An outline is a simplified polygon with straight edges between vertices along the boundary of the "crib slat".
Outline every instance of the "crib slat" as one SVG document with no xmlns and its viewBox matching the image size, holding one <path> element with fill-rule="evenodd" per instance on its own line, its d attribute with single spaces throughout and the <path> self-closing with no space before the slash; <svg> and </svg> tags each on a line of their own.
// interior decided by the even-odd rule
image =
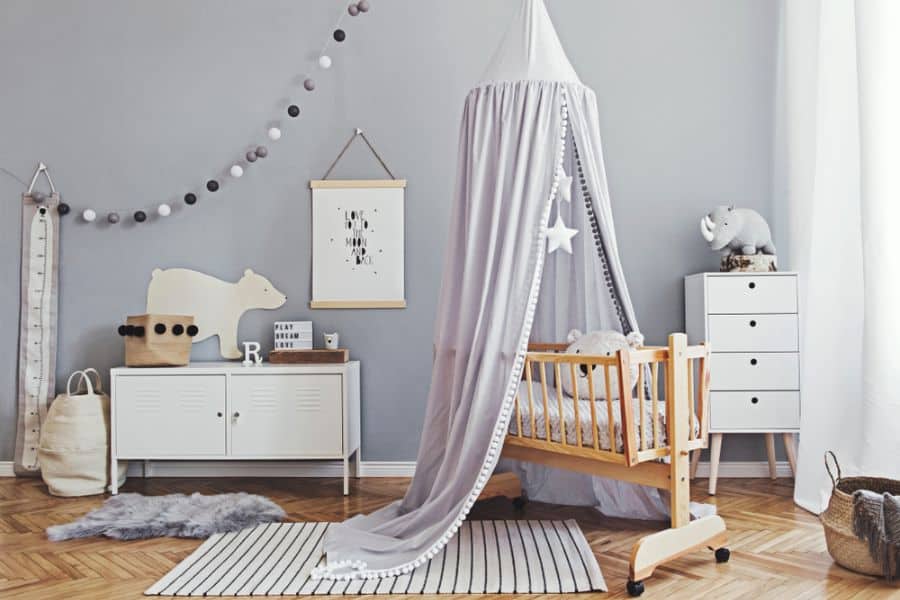
<svg viewBox="0 0 900 600">
<path fill-rule="evenodd" d="M 545 364 L 543 361 L 539 361 L 541 386 L 543 399 L 543 412 L 545 424 L 545 440 L 549 442 L 551 438 L 550 420 L 548 408 L 548 393 L 546 381 Z"/>
<path fill-rule="evenodd" d="M 688 440 L 691 441 L 695 439 L 695 436 L 693 424 L 695 414 L 694 377 L 694 365 L 692 359 L 687 359 L 687 397 L 690 409 L 688 413 L 689 422 L 688 427 Z"/>
<path fill-rule="evenodd" d="M 636 425 L 634 420 L 633 407 L 631 400 L 630 361 L 630 355 L 628 350 L 618 350 L 617 355 L 618 361 L 617 372 L 618 378 L 623 440 L 623 451 L 626 460 L 626 464 L 630 466 L 636 464 L 638 450 L 636 440 L 634 436 Z"/>
<path fill-rule="evenodd" d="M 595 450 L 599 450 L 599 433 L 597 423 L 596 406 L 594 389 L 593 370 L 593 365 L 588 365 L 588 383 L 591 417 L 593 446 Z"/>
<path fill-rule="evenodd" d="M 535 423 L 536 419 L 533 397 L 532 380 L 532 374 L 533 364 L 530 359 L 526 359 L 526 375 L 527 393 L 529 405 L 530 425 L 530 437 L 535 440 L 536 434 L 536 427 Z"/>
<path fill-rule="evenodd" d="M 516 393 L 514 401 L 515 403 L 515 411 L 517 426 L 517 436 L 522 438 L 522 420 L 520 410 L 520 394 Z"/>
<path fill-rule="evenodd" d="M 653 362 L 651 365 L 651 395 L 652 407 L 653 429 L 653 448 L 660 448 L 659 431 L 658 390 L 659 382 L 659 363 Z"/>
<path fill-rule="evenodd" d="M 637 391 L 638 403 L 640 418 L 639 432 L 640 438 L 640 450 L 647 450 L 647 436 L 645 400 L 644 399 L 644 365 L 639 363 L 638 366 Z"/>
<path fill-rule="evenodd" d="M 709 354 L 709 348 L 705 347 L 706 354 L 700 360 L 700 404 L 699 408 L 700 432 L 701 439 L 706 443 L 708 432 L 709 408 L 710 365 Z"/>
<path fill-rule="evenodd" d="M 604 370 L 605 388 L 607 409 L 609 444 L 609 452 L 618 453 L 615 434 L 615 423 L 612 400 L 612 394 L 610 374 L 610 367 L 604 364 Z"/>
<path fill-rule="evenodd" d="M 571 380 L 573 388 L 574 411 L 576 430 L 576 442 L 578 448 L 582 447 L 582 430 L 579 411 L 579 399 L 575 366 L 575 363 L 570 363 Z"/>
<path fill-rule="evenodd" d="M 561 384 L 561 370 L 558 362 L 554 364 L 554 372 L 556 383 L 556 391 L 560 425 L 561 438 L 561 442 L 564 446 L 568 445 L 566 429 L 566 422 L 564 410 L 562 385 Z"/>
</svg>

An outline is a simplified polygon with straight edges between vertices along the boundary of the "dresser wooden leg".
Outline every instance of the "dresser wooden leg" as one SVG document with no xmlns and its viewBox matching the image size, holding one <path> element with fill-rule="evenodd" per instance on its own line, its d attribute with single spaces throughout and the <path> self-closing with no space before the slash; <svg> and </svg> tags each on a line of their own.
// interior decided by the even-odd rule
<svg viewBox="0 0 900 600">
<path fill-rule="evenodd" d="M 345 456 L 343 460 L 343 495 L 349 495 L 349 458 Z"/>
<path fill-rule="evenodd" d="M 709 495 L 715 495 L 717 482 L 720 454 L 721 454 L 722 440 L 723 433 L 714 433 L 710 435 L 710 462 L 709 485 Z"/>
<path fill-rule="evenodd" d="M 691 480 L 695 479 L 702 451 L 698 449 L 699 450 L 694 450 L 691 458 L 690 477 Z"/>
<path fill-rule="evenodd" d="M 776 461 L 774 433 L 765 433 L 765 439 L 768 463 L 770 478 L 774 480 L 777 478 Z"/>
<path fill-rule="evenodd" d="M 787 458 L 790 465 L 793 477 L 796 477 L 796 454 L 795 437 L 793 433 L 783 433 L 783 439 Z"/>
</svg>

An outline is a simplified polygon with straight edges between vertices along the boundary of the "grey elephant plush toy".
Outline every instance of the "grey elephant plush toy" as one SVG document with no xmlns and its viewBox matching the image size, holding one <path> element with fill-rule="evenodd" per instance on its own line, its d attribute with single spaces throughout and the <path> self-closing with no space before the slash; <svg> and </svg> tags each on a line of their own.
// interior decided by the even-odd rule
<svg viewBox="0 0 900 600">
<path fill-rule="evenodd" d="M 760 252 L 769 255 L 775 255 L 776 251 L 772 240 L 769 226 L 763 217 L 753 209 L 736 208 L 732 206 L 718 206 L 701 220 L 701 233 L 703 237 L 709 244 L 712 250 L 720 252 L 724 255 L 738 254 L 743 255 L 754 255 Z"/>
<path fill-rule="evenodd" d="M 631 332 L 627 336 L 615 331 L 605 330 L 583 333 L 577 329 L 572 329 L 567 336 L 568 346 L 565 354 L 581 354 L 593 356 L 614 356 L 618 350 L 641 347 L 645 338 L 638 332 Z M 606 399 L 606 391 L 604 367 L 598 365 L 590 369 L 588 365 L 577 365 L 575 370 L 577 391 L 580 400 L 590 398 L 590 382 L 593 382 L 594 399 L 598 401 Z M 562 369 L 561 374 L 561 383 L 564 393 L 574 398 L 575 385 L 573 386 L 570 369 Z M 618 376 L 615 368 L 610 368 L 610 389 L 614 400 L 619 398 L 619 387 Z M 637 365 L 631 365 L 630 382 L 633 390 L 637 377 Z M 591 379 L 587 374 L 592 371 Z"/>
</svg>

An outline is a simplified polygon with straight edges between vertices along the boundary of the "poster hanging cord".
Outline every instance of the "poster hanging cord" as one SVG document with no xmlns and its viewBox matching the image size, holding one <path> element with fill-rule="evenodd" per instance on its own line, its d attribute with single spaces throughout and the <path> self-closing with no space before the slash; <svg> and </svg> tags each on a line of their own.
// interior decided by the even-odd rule
<svg viewBox="0 0 900 600">
<path fill-rule="evenodd" d="M 351 145 L 357 137 L 361 137 L 380 164 L 390 177 L 392 179 L 396 179 L 396 178 L 360 128 L 356 128 L 350 138 L 346 143 L 338 155 L 332 163 L 322 178 L 325 181 Z"/>
</svg>

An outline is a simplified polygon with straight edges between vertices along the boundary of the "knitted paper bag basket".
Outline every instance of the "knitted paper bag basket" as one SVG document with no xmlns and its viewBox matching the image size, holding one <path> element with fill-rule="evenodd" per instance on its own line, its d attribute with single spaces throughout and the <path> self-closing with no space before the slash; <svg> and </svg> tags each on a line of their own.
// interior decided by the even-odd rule
<svg viewBox="0 0 900 600">
<path fill-rule="evenodd" d="M 42 476 L 51 494 L 59 496 L 78 496 L 103 494 L 109 482 L 109 397 L 103 392 L 99 374 L 93 369 L 73 372 L 67 383 L 66 393 L 58 395 L 51 405 L 42 428 L 38 454 Z M 72 379 L 78 376 L 78 383 L 74 394 L 71 388 Z M 120 466 L 119 479 L 123 478 L 125 466 Z M 91 382 L 90 374 L 96 376 L 95 384 Z"/>
<path fill-rule="evenodd" d="M 864 489 L 880 494 L 887 492 L 894 495 L 900 494 L 900 481 L 886 478 L 860 476 L 856 477 L 842 477 L 839 464 L 833 452 L 829 451 L 825 455 L 825 463 L 826 469 L 833 483 L 833 490 L 827 509 L 819 516 L 824 528 L 827 548 L 834 561 L 844 567 L 857 572 L 881 577 L 883 573 L 881 565 L 872 559 L 867 542 L 857 538 L 853 530 L 853 492 Z M 835 475 L 829 462 L 829 456 L 834 464 Z"/>
</svg>

